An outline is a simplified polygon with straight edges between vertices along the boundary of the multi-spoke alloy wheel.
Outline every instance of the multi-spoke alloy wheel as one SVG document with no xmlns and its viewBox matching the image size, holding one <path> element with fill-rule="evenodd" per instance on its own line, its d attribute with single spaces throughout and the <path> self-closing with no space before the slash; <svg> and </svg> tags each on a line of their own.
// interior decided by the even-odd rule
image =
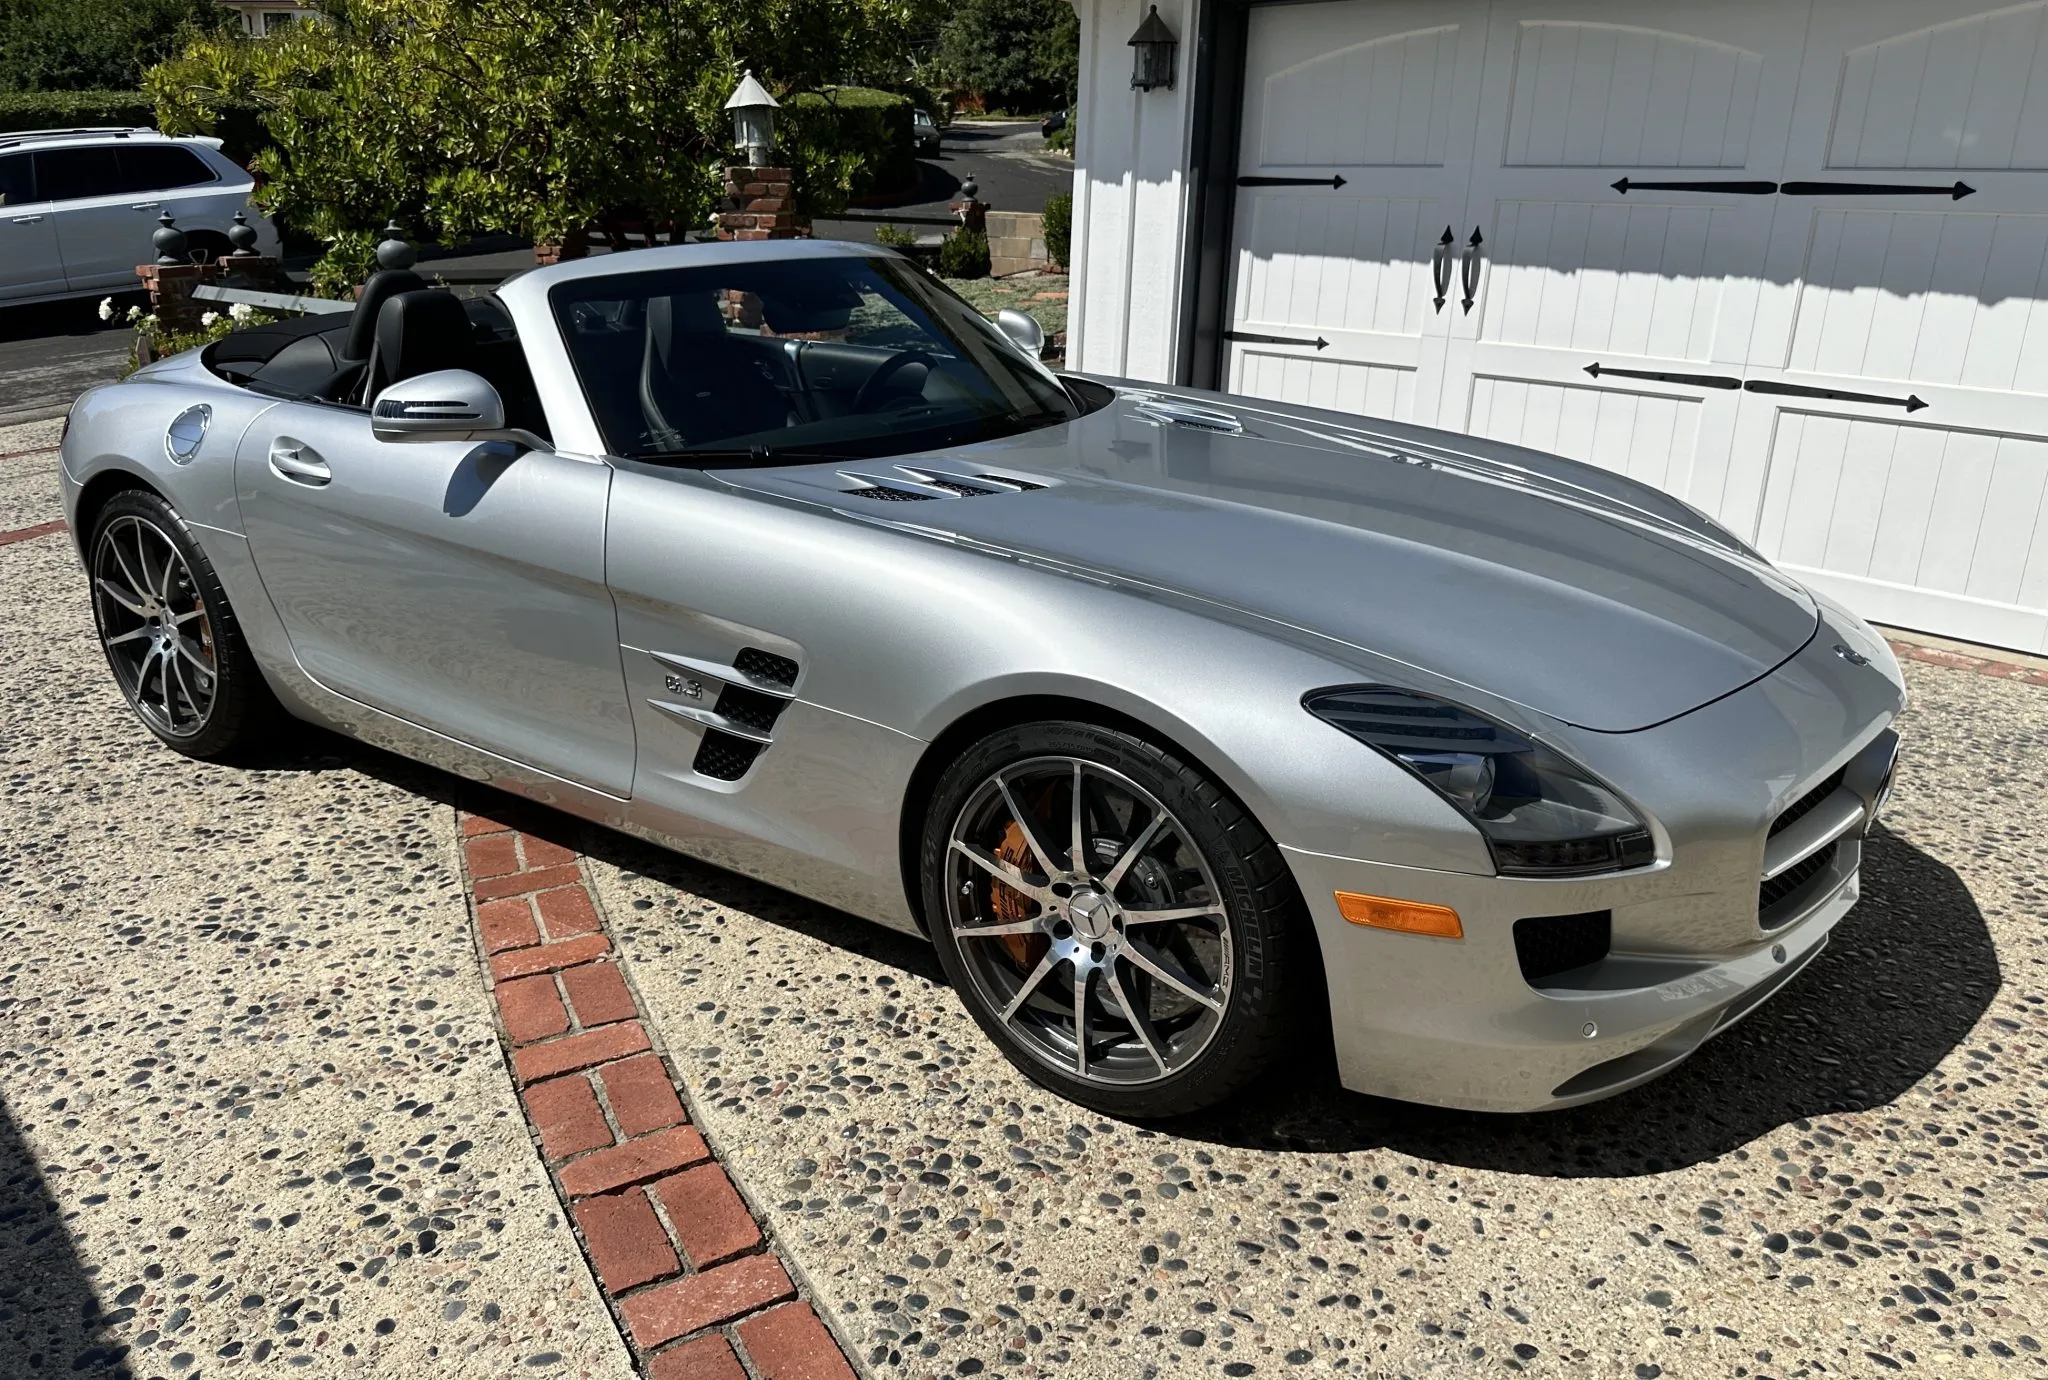
<svg viewBox="0 0 2048 1380">
<path fill-rule="evenodd" d="M 92 557 L 92 577 L 103 644 L 121 689 L 149 726 L 167 737 L 188 738 L 204 729 L 214 705 L 218 672 L 213 633 L 189 567 L 169 535 L 155 523 L 139 516 L 123 515 L 102 525 Z"/>
<path fill-rule="evenodd" d="M 1207 778 L 1137 739 L 1084 725 L 1046 724 L 1005 731 L 971 750 L 942 781 L 926 838 L 928 916 L 950 975 L 977 1018 L 1027 1073 L 1092 1106 L 1139 1115 L 1189 1110 L 1225 1095 L 1261 1063 L 1280 1020 L 1274 998 L 1292 897 L 1271 842 Z"/>
<path fill-rule="evenodd" d="M 165 743 L 191 757 L 225 757 L 256 743 L 280 714 L 247 648 L 213 566 L 175 510 L 158 495 L 139 489 L 115 494 L 98 513 L 86 550 L 95 617 L 105 654 L 117 684 L 144 724 Z"/>
</svg>

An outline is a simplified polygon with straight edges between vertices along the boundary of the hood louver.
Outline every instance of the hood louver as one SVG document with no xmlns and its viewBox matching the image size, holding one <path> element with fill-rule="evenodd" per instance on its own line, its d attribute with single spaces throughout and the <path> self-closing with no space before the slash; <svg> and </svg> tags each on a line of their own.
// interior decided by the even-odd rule
<svg viewBox="0 0 2048 1380">
<path fill-rule="evenodd" d="M 974 498 L 1016 494 L 1044 490 L 1045 484 L 993 474 L 958 475 L 897 466 L 892 473 L 842 472 L 841 477 L 861 486 L 843 491 L 849 495 L 882 502 L 925 501 L 953 498 Z"/>
</svg>

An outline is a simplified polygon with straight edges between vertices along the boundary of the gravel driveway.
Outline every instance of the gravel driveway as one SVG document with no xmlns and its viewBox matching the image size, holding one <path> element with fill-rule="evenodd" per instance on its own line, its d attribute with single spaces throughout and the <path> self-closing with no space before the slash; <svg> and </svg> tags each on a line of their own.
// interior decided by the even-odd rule
<svg viewBox="0 0 2048 1380">
<path fill-rule="evenodd" d="M 612 835 L 589 834 L 600 896 L 632 978 L 695 1100 L 698 1121 L 874 1376 L 1469 1375 L 1482 1372 L 1651 1377 L 2037 1374 L 2048 1362 L 2048 1140 L 2040 1124 L 2048 1049 L 2048 951 L 2043 942 L 2048 689 L 1914 663 L 1901 784 L 1869 855 L 1865 901 L 1795 985 L 1667 1079 L 1595 1107 L 1526 1118 L 1448 1113 L 1345 1094 L 1314 1052 L 1223 1113 L 1165 1127 L 1117 1124 L 1049 1098 L 992 1052 L 917 943 Z M 0 942 L 0 1224 L 0 1375 L 105 1367 L 122 1346 L 135 1375 L 220 1373 L 258 1360 L 383 1375 L 627 1374 L 627 1363 L 529 1144 L 496 1051 L 457 886 L 445 778 L 316 738 L 309 755 L 260 773 L 196 766 L 156 748 L 125 715 L 99 661 L 71 555 L 60 536 L 0 548 Z M 46 458 L 0 459 L 0 506 L 17 525 L 54 517 Z M 34 442 L 0 431 L 0 454 Z"/>
</svg>

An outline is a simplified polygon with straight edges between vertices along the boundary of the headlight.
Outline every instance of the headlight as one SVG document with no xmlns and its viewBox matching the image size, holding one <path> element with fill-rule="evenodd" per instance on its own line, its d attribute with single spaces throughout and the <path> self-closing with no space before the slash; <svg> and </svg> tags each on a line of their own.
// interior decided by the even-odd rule
<svg viewBox="0 0 2048 1380">
<path fill-rule="evenodd" d="M 1643 866 L 1655 860 L 1654 843 L 1645 823 L 1614 791 L 1562 756 L 1496 722 L 1445 701 L 1390 687 L 1360 686 L 1313 692 L 1303 700 L 1309 712 L 1378 750 L 1417 776 L 1465 814 L 1485 837 L 1500 875 L 1565 877 Z"/>
</svg>

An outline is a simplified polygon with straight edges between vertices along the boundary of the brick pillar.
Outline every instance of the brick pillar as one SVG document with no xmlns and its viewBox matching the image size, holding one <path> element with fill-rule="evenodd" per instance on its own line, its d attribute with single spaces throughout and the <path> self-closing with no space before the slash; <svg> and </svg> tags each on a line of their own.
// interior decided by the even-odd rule
<svg viewBox="0 0 2048 1380">
<path fill-rule="evenodd" d="M 742 241 L 795 238 L 799 235 L 794 208 L 792 175 L 790 169 L 728 166 L 724 170 L 724 198 L 717 216 L 716 238 Z"/>
<path fill-rule="evenodd" d="M 990 205 L 970 196 L 948 203 L 948 209 L 960 222 L 963 229 L 986 234 L 986 218 Z"/>
<path fill-rule="evenodd" d="M 272 290 L 285 285 L 279 267 L 279 260 L 272 256 L 254 255 L 238 256 L 230 254 L 219 256 L 209 267 L 215 274 L 207 280 L 223 286 L 260 290 Z M 213 309 L 225 310 L 226 304 L 213 304 Z"/>
<path fill-rule="evenodd" d="M 150 294 L 150 311 L 155 314 L 162 329 L 168 331 L 190 331 L 198 328 L 200 316 L 212 307 L 192 299 L 191 291 L 201 283 L 218 280 L 219 272 L 215 266 L 194 264 L 159 265 L 153 263 L 137 265 L 136 274 Z"/>
</svg>

